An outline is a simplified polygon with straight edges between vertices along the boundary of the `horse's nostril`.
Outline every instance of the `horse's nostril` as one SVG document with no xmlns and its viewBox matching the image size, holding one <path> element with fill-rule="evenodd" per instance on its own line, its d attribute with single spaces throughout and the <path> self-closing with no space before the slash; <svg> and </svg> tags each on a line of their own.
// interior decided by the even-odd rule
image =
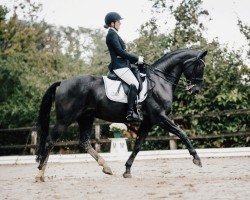
<svg viewBox="0 0 250 200">
<path fill-rule="evenodd" d="M 193 92 L 193 94 L 197 94 L 201 91 L 198 89 L 194 89 Z"/>
</svg>

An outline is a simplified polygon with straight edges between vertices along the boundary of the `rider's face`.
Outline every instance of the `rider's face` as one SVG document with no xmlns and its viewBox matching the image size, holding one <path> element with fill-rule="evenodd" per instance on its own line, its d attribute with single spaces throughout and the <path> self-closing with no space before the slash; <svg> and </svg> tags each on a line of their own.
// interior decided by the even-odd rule
<svg viewBox="0 0 250 200">
<path fill-rule="evenodd" d="M 121 23 L 120 20 L 116 21 L 114 24 L 114 29 L 115 27 L 117 31 L 118 29 L 119 31 Z"/>
</svg>

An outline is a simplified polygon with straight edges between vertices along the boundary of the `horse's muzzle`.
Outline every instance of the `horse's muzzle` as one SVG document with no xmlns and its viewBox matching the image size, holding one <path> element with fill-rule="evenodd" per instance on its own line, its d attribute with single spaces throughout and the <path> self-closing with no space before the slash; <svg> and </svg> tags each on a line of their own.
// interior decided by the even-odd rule
<svg viewBox="0 0 250 200">
<path fill-rule="evenodd" d="M 200 86 L 196 84 L 192 84 L 192 85 L 187 86 L 186 91 L 190 94 L 194 94 L 195 95 L 199 93 L 200 93 L 201 89 L 201 87 Z"/>
<path fill-rule="evenodd" d="M 202 88 L 200 85 L 195 85 L 195 87 L 193 87 L 191 93 L 195 95 L 200 93 Z"/>
</svg>

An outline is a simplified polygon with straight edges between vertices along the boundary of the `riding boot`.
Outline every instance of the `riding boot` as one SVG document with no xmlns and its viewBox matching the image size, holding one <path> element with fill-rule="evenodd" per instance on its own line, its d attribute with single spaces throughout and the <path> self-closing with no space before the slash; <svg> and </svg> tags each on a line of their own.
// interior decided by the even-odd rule
<svg viewBox="0 0 250 200">
<path fill-rule="evenodd" d="M 134 110 L 134 106 L 135 102 L 137 99 L 137 90 L 135 85 L 131 84 L 130 87 L 130 89 L 128 95 L 128 108 L 127 115 L 126 117 L 127 121 L 141 121 L 138 115 Z"/>
<path fill-rule="evenodd" d="M 138 67 L 134 67 L 133 66 L 132 71 L 139 83 L 139 87 L 137 91 L 137 92 L 138 97 L 141 90 L 142 90 L 142 86 L 143 82 L 141 77 L 139 68 Z M 141 105 L 137 100 L 136 103 L 136 110 L 140 120 L 141 121 L 143 120 L 143 116 L 141 110 Z"/>
<path fill-rule="evenodd" d="M 139 93 L 142 89 L 142 85 L 143 83 L 140 75 L 140 71 L 139 71 L 138 67 L 132 67 L 131 69 L 132 71 L 139 83 L 139 87 L 137 93 L 138 96 L 139 94 Z"/>
</svg>

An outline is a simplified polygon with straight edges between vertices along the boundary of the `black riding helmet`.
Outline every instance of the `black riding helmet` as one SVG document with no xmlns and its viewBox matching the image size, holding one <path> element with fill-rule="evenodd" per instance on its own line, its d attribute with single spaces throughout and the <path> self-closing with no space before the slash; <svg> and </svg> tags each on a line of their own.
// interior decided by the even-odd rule
<svg viewBox="0 0 250 200">
<path fill-rule="evenodd" d="M 120 16 L 121 15 L 116 12 L 108 12 L 110 13 L 106 14 L 105 19 L 105 23 L 104 27 L 107 28 L 108 28 L 111 23 L 116 21 L 124 19 Z"/>
</svg>

